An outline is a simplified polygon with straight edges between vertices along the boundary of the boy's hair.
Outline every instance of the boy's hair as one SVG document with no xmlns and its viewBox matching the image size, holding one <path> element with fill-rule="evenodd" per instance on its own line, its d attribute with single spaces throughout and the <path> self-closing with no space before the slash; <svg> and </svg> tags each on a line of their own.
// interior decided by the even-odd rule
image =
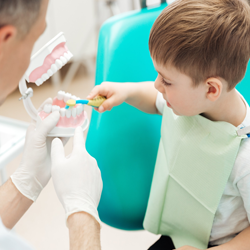
<svg viewBox="0 0 250 250">
<path fill-rule="evenodd" d="M 250 56 L 250 7 L 245 0 L 177 0 L 164 9 L 153 25 L 150 35 L 149 42 L 149 47 L 152 58 L 158 63 L 163 65 L 170 64 L 182 72 L 190 76 L 195 86 L 204 81 L 210 77 L 220 77 L 227 81 L 228 85 L 228 91 L 234 88 L 244 77 Z"/>
</svg>

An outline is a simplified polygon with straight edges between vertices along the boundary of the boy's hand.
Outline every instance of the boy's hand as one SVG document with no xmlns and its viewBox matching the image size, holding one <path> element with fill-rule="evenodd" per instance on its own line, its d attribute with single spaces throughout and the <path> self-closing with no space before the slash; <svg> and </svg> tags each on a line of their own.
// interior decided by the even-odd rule
<svg viewBox="0 0 250 250">
<path fill-rule="evenodd" d="M 127 84 L 112 82 L 104 82 L 100 85 L 96 85 L 87 97 L 87 99 L 92 99 L 96 96 L 99 95 L 104 96 L 108 99 L 98 108 L 94 108 L 99 112 L 109 111 L 115 106 L 117 106 L 125 102 L 128 96 L 128 86 L 125 85 Z"/>
</svg>

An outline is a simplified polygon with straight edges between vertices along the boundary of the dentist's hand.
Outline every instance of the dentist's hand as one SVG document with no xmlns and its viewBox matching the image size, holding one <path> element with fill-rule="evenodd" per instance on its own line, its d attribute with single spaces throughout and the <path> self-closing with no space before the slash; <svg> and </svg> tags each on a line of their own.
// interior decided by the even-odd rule
<svg viewBox="0 0 250 250">
<path fill-rule="evenodd" d="M 18 169 L 14 173 L 11 177 L 12 181 L 16 187 L 23 195 L 32 200 L 35 201 L 44 187 L 45 187 L 49 180 L 51 176 L 50 151 L 51 142 L 53 138 L 47 138 L 48 133 L 55 127 L 60 117 L 59 111 L 55 111 L 40 123 L 36 129 L 36 123 L 34 120 L 29 127 L 26 134 L 25 146 L 21 163 Z M 42 109 L 44 105 L 48 103 L 52 103 L 52 99 L 50 97 L 42 104 L 38 111 Z"/>
<path fill-rule="evenodd" d="M 82 130 L 79 126 L 75 131 L 75 133 L 72 153 L 67 157 L 65 157 L 63 145 L 60 139 L 57 138 L 53 140 L 51 152 L 52 166 L 52 178 L 57 195 L 65 210 L 66 214 L 66 221 L 71 214 L 79 212 L 85 212 L 91 215 L 100 223 L 97 207 L 99 203 L 103 185 L 100 171 L 95 159 L 89 155 L 85 148 L 85 143 Z"/>
</svg>

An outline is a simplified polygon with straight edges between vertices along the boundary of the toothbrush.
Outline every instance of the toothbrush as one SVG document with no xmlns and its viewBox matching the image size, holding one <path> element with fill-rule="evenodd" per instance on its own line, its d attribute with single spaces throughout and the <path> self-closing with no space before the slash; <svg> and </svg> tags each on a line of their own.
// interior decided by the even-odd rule
<svg viewBox="0 0 250 250">
<path fill-rule="evenodd" d="M 73 107 L 77 104 L 84 104 L 94 107 L 100 107 L 102 104 L 106 99 L 106 97 L 102 96 L 98 96 L 93 99 L 91 100 L 77 100 L 71 99 L 66 102 L 65 110 L 66 109 L 68 109 Z"/>
</svg>

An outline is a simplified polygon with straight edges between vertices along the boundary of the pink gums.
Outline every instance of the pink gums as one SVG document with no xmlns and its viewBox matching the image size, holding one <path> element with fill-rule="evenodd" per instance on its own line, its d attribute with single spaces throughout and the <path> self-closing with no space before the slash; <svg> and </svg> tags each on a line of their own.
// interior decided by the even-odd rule
<svg viewBox="0 0 250 250">
<path fill-rule="evenodd" d="M 61 59 L 59 58 L 64 55 L 64 53 L 68 51 L 67 46 L 66 48 L 65 42 L 63 42 L 56 46 L 53 50 L 45 59 L 42 66 L 39 67 L 32 71 L 32 72 L 29 77 L 29 81 L 31 82 L 35 82 L 44 74 L 50 69 L 52 64 L 54 64 L 57 59 Z"/>
<path fill-rule="evenodd" d="M 57 127 L 70 127 L 75 128 L 82 125 L 85 120 L 86 119 L 87 119 L 85 112 L 80 113 L 82 114 L 75 116 L 77 117 L 72 117 L 72 116 L 69 118 L 65 117 L 60 117 L 59 121 L 56 126 Z M 54 98 L 53 103 L 52 105 L 56 105 L 61 107 L 59 108 L 64 108 L 66 104 L 65 103 L 63 100 L 59 100 L 56 98 Z M 43 121 L 49 114 L 43 111 L 42 111 L 38 114 Z M 76 105 L 76 106 L 72 108 L 75 108 L 79 105 Z"/>
</svg>

